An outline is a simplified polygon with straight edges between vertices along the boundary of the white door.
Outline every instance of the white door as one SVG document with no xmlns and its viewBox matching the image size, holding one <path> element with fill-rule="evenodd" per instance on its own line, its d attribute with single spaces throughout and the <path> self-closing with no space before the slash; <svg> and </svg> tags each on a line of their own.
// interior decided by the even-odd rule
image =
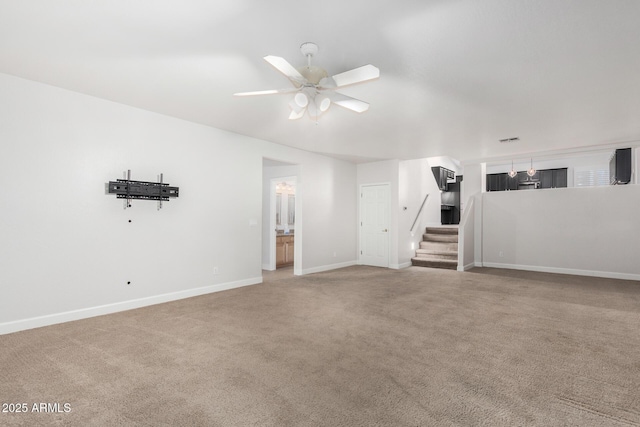
<svg viewBox="0 0 640 427">
<path fill-rule="evenodd" d="M 390 195 L 390 188 L 389 184 L 383 184 L 379 185 L 365 185 L 361 187 L 360 220 L 360 264 L 374 266 L 385 267 L 389 267 L 389 217 Z"/>
</svg>

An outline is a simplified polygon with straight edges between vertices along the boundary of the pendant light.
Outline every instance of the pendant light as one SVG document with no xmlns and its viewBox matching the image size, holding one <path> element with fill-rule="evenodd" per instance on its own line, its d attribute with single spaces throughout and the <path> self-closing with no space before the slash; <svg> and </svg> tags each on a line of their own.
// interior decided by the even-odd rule
<svg viewBox="0 0 640 427">
<path fill-rule="evenodd" d="M 515 178 L 517 174 L 517 173 L 514 168 L 513 163 L 513 159 L 512 161 L 512 167 L 510 171 L 508 172 L 508 176 L 511 178 Z"/>
<path fill-rule="evenodd" d="M 531 166 L 529 170 L 527 171 L 527 175 L 531 177 L 533 177 L 536 173 L 537 172 L 536 169 L 533 168 L 532 163 L 532 158 L 531 161 Z"/>
</svg>

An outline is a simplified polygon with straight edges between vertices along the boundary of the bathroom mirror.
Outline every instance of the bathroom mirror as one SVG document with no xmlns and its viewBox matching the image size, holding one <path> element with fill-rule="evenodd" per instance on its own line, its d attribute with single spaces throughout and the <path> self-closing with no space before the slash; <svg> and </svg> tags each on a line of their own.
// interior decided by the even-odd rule
<svg viewBox="0 0 640 427">
<path fill-rule="evenodd" d="M 289 193 L 288 198 L 288 225 L 290 226 L 295 224 L 295 195 Z"/>
</svg>

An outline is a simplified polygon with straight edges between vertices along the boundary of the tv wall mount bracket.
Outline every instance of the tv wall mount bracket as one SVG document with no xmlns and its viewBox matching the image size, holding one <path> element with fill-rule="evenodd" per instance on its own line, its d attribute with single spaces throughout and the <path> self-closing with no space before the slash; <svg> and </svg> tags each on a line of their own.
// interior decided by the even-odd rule
<svg viewBox="0 0 640 427">
<path fill-rule="evenodd" d="M 161 209 L 163 201 L 168 201 L 172 198 L 179 197 L 179 187 L 175 187 L 163 182 L 163 174 L 161 173 L 158 178 L 158 182 L 139 181 L 131 180 L 131 172 L 129 169 L 126 174 L 126 179 L 118 179 L 115 181 L 109 181 L 108 186 L 108 194 L 116 194 L 117 198 L 125 200 L 125 209 L 131 206 L 131 200 L 153 200 L 158 202 L 158 209 Z"/>
</svg>

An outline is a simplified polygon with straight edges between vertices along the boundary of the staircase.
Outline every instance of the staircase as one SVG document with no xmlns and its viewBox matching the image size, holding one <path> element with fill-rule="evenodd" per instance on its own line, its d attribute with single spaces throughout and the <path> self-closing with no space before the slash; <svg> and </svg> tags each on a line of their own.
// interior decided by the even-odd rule
<svg viewBox="0 0 640 427">
<path fill-rule="evenodd" d="M 419 248 L 416 251 L 416 256 L 411 260 L 413 266 L 450 269 L 457 269 L 458 261 L 458 228 L 450 226 L 448 227 L 427 227 Z"/>
</svg>

